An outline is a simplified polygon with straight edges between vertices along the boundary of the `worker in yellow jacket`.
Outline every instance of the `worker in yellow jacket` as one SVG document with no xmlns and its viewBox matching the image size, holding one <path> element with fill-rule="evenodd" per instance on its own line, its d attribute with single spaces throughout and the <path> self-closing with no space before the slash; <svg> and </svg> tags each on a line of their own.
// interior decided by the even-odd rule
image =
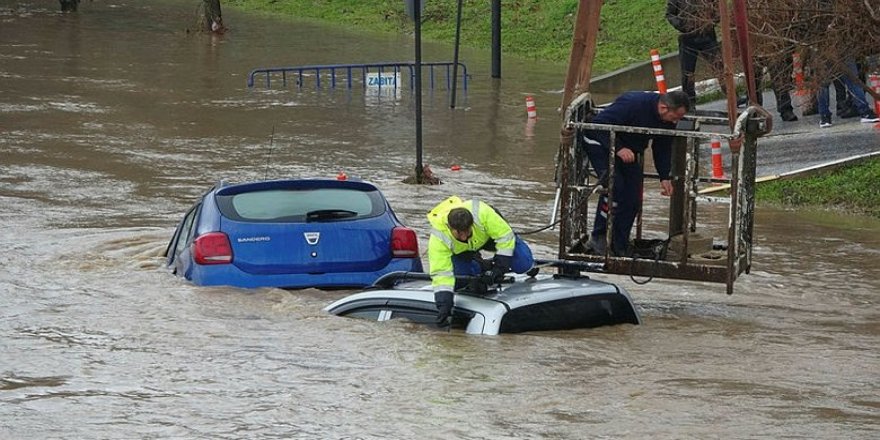
<svg viewBox="0 0 880 440">
<path fill-rule="evenodd" d="M 500 282 L 506 272 L 525 273 L 532 269 L 534 262 L 531 251 L 527 244 L 515 234 L 510 226 L 496 210 L 484 202 L 476 200 L 464 201 L 456 196 L 451 196 L 433 208 L 427 216 L 432 228 L 428 245 L 428 257 L 433 289 L 438 310 L 438 325 L 448 325 L 451 317 L 454 296 L 452 292 L 468 285 L 455 277 L 463 275 L 476 277 L 470 287 L 477 293 L 485 293 L 487 286 Z M 495 252 L 492 260 L 483 260 L 480 255 L 481 250 Z"/>
</svg>

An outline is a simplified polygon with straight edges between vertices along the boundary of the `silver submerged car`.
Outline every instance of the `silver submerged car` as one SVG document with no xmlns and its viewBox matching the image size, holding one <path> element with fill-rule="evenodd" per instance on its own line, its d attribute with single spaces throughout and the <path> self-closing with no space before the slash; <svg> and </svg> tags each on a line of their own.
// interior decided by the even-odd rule
<svg viewBox="0 0 880 440">
<path fill-rule="evenodd" d="M 535 277 L 520 275 L 510 277 L 484 295 L 471 294 L 466 291 L 456 291 L 451 328 L 463 328 L 469 334 L 495 335 L 499 333 L 563 330 L 622 324 L 640 324 L 640 317 L 627 291 L 617 285 L 592 279 L 576 272 L 572 275 L 558 275 L 540 274 Z M 334 315 L 355 317 L 381 321 L 401 318 L 434 326 L 437 314 L 429 275 L 422 273 L 395 272 L 386 275 L 366 290 L 343 298 L 327 306 L 324 310 Z"/>
</svg>

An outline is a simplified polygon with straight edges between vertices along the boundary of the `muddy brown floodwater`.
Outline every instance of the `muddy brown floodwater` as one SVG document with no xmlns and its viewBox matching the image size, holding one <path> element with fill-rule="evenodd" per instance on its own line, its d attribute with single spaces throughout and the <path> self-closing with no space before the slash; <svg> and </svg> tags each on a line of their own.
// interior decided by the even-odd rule
<svg viewBox="0 0 880 440">
<path fill-rule="evenodd" d="M 559 129 L 555 112 L 565 68 L 507 58 L 502 81 L 489 80 L 488 53 L 465 50 L 462 57 L 473 76 L 455 111 L 448 108 L 446 89 L 425 90 L 425 158 L 446 184 L 418 188 L 400 183 L 414 165 L 412 95 L 370 96 L 360 90 L 246 88 L 246 73 L 257 67 L 406 60 L 413 53 L 410 38 L 356 33 L 344 29 L 224 11 L 230 31 L 220 38 L 184 32 L 194 21 L 194 1 L 98 1 L 81 3 L 78 14 L 59 14 L 57 1 L 0 0 L 0 347 L 0 439 L 72 438 L 559 438 L 877 438 L 880 434 L 880 308 L 880 223 L 832 213 L 757 208 L 754 270 L 740 279 L 732 297 L 719 285 L 655 280 L 642 286 L 625 277 L 606 277 L 631 291 L 645 323 L 597 329 L 481 337 L 439 332 L 404 322 L 375 323 L 326 315 L 321 308 L 346 292 L 194 287 L 164 271 L 162 253 L 179 217 L 217 179 L 245 180 L 295 176 L 332 176 L 340 171 L 378 183 L 406 224 L 426 232 L 425 211 L 450 194 L 483 198 L 499 207 L 519 231 L 546 225 L 553 199 L 553 161 Z M 540 257 L 555 256 L 555 231 L 526 236 Z M 724 206 L 704 205 L 705 228 L 714 233 L 724 226 Z M 425 44 L 426 60 L 450 60 L 450 46 Z M 525 122 L 524 96 L 535 95 L 540 120 L 530 125 Z M 647 217 L 662 218 L 664 201 L 650 190 Z"/>
</svg>

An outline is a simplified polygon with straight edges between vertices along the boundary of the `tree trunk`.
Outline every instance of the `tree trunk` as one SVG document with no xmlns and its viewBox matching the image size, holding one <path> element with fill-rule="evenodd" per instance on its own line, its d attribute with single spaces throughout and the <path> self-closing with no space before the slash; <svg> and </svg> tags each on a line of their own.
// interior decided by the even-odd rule
<svg viewBox="0 0 880 440">
<path fill-rule="evenodd" d="M 210 32 L 222 32 L 225 30 L 222 19 L 220 0 L 203 0 L 204 6 L 204 17 L 205 29 Z"/>
</svg>

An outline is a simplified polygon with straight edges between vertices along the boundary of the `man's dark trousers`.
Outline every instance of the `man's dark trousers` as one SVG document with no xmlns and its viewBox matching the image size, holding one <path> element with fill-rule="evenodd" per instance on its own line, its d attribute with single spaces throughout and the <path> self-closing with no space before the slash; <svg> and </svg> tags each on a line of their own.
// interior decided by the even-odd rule
<svg viewBox="0 0 880 440">
<path fill-rule="evenodd" d="M 643 182 L 643 173 L 640 165 L 637 161 L 627 164 L 617 158 L 615 162 L 614 191 L 612 197 L 614 201 L 613 212 L 612 247 L 613 253 L 623 254 L 628 247 L 630 232 L 641 205 Z M 607 229 L 608 199 L 605 195 L 600 197 L 596 212 L 592 234 L 592 240 L 604 242 Z M 587 153 L 590 161 L 599 176 L 607 172 L 609 152 L 604 146 L 595 144 L 587 144 Z"/>
<path fill-rule="evenodd" d="M 695 75 L 697 60 L 701 56 L 710 63 L 713 69 L 717 72 L 723 67 L 721 57 L 720 47 L 715 34 L 712 32 L 707 34 L 685 35 L 679 35 L 679 56 L 681 72 L 681 80 L 682 90 L 690 97 L 692 108 L 695 103 L 696 94 L 695 87 Z"/>
</svg>

